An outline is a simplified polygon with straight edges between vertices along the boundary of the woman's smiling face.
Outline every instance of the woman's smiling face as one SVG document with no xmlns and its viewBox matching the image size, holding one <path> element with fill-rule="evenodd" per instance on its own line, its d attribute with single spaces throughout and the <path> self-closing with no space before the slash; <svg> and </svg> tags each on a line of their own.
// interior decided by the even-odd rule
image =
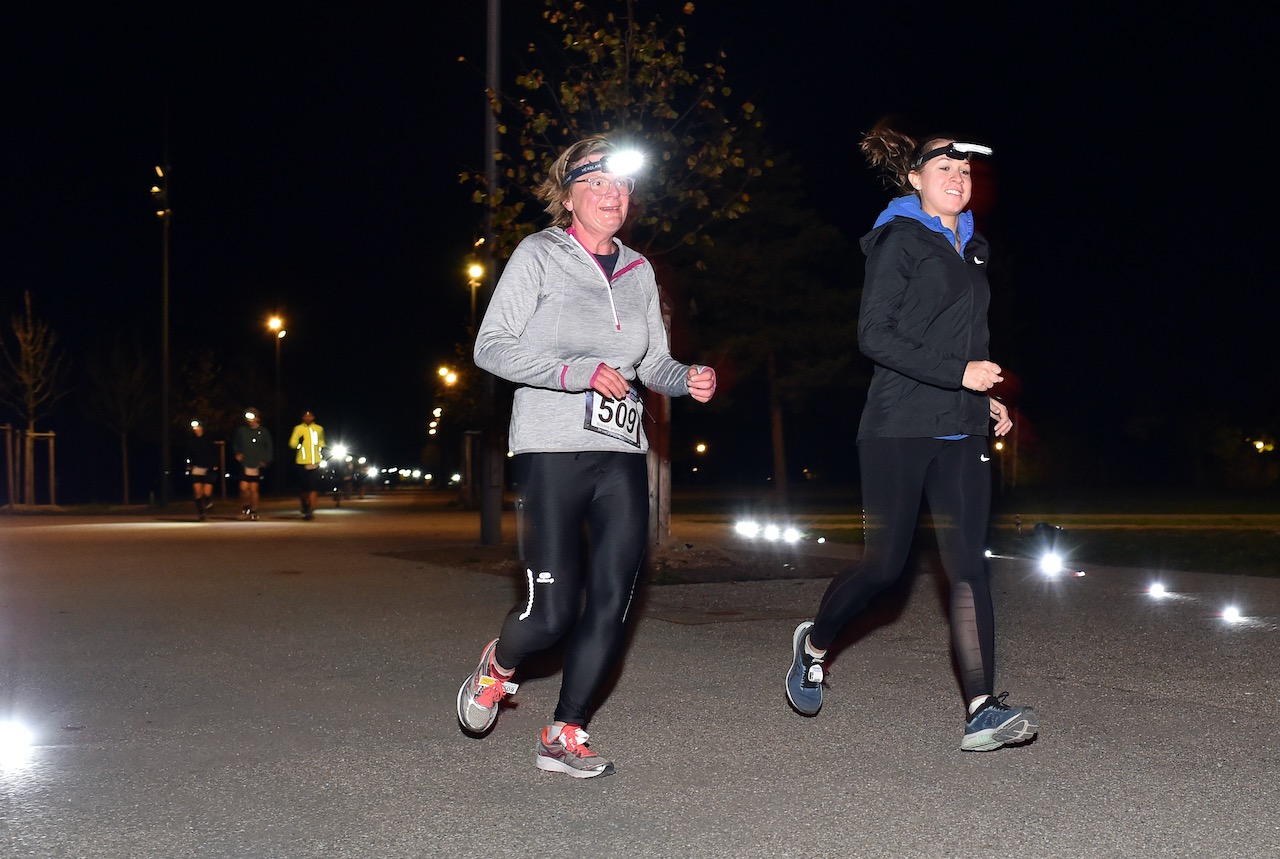
<svg viewBox="0 0 1280 859">
<path fill-rule="evenodd" d="M 570 197 L 565 203 L 579 229 L 592 235 L 613 237 L 620 230 L 628 215 L 629 197 L 620 193 L 612 183 L 618 177 L 610 173 L 597 172 L 588 174 L 570 185 Z M 603 196 L 598 196 L 588 188 L 587 180 L 606 179 L 608 191 Z M 589 157 L 574 167 L 600 160 L 604 155 L 596 154 Z"/>
<path fill-rule="evenodd" d="M 945 219 L 955 218 L 967 208 L 972 192 L 972 183 L 969 162 L 942 155 L 928 160 L 918 170 L 909 174 L 910 182 L 919 194 L 922 209 L 928 214 Z M 945 140 L 930 141 L 926 151 L 946 146 L 953 141 Z"/>
</svg>

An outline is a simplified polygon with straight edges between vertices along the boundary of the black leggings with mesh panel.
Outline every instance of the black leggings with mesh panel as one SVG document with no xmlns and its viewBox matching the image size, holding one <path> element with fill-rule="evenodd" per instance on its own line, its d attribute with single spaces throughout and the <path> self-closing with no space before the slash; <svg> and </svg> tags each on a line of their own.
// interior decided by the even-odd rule
<svg viewBox="0 0 1280 859">
<path fill-rule="evenodd" d="M 494 659 L 505 668 L 516 668 L 528 656 L 551 647 L 569 634 L 564 651 L 562 683 L 554 720 L 585 725 L 597 694 L 618 662 L 646 548 L 648 521 L 648 485 L 646 457 L 635 452 L 523 453 L 513 461 L 513 477 L 518 488 L 517 516 L 526 597 L 505 617 Z M 584 537 L 587 559 L 583 564 Z"/>
<path fill-rule="evenodd" d="M 827 588 L 809 637 L 814 647 L 826 650 L 873 596 L 901 577 L 918 522 L 922 495 L 929 503 L 944 568 L 950 582 L 950 611 L 952 643 L 967 701 L 992 692 L 994 677 L 994 618 L 985 551 L 989 523 L 991 486 L 988 439 L 972 436 L 956 440 L 921 438 L 865 439 L 858 443 L 866 544 L 861 562 L 838 573 Z"/>
</svg>

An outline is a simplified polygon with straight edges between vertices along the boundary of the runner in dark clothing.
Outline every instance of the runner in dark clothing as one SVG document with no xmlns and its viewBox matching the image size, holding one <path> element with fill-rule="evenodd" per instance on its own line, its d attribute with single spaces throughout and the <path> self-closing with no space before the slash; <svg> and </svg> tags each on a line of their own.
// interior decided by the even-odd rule
<svg viewBox="0 0 1280 859">
<path fill-rule="evenodd" d="M 822 706 L 823 661 L 839 634 L 874 595 L 901 577 L 915 531 L 922 496 L 928 499 L 950 588 L 952 642 L 968 707 L 961 749 L 984 752 L 1035 737 L 1039 720 L 1032 708 L 1011 706 L 993 694 L 995 625 L 985 552 L 991 493 L 988 434 L 1004 435 L 1013 427 L 1006 406 L 988 392 L 1003 380 L 1003 368 L 989 360 L 987 314 L 990 297 L 986 273 L 990 253 L 967 208 L 971 194 L 970 156 L 992 154 L 989 148 L 936 135 L 918 142 L 881 124 L 864 138 L 862 151 L 905 194 L 891 202 L 861 243 L 867 259 L 858 330 L 859 348 L 876 363 L 858 432 L 866 547 L 860 563 L 839 573 L 829 585 L 814 620 L 798 624 L 792 636 L 792 662 L 785 681 L 791 706 L 804 715 L 815 715 Z"/>
</svg>

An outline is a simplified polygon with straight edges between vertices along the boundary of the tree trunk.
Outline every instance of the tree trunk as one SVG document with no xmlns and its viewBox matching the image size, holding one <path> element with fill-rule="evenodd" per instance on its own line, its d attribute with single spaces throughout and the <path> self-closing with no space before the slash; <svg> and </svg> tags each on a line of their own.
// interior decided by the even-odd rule
<svg viewBox="0 0 1280 859">
<path fill-rule="evenodd" d="M 654 546 L 664 546 L 670 541 L 671 489 L 670 455 L 671 415 L 670 397 L 650 393 L 645 399 L 646 412 L 653 420 L 653 431 L 646 433 L 650 444 L 647 459 L 649 494 L 649 545 Z M 664 300 L 662 308 L 663 325 L 669 341 L 672 321 L 670 310 Z"/>
<path fill-rule="evenodd" d="M 23 486 L 24 503 L 28 505 L 35 505 L 34 472 L 35 461 L 34 456 L 34 438 L 32 434 L 33 430 L 29 427 L 24 436 L 24 451 Z"/>
<path fill-rule="evenodd" d="M 653 430 L 647 433 L 650 445 L 647 457 L 649 496 L 649 529 L 651 546 L 663 546 L 670 542 L 671 487 L 670 454 L 670 400 L 667 396 L 653 395 L 647 398 L 646 410 L 653 419 Z"/>
<path fill-rule="evenodd" d="M 127 442 L 127 433 L 121 432 L 120 436 L 121 448 L 122 470 L 122 502 L 126 507 L 129 503 L 130 494 L 129 479 L 129 468 Z"/>
<path fill-rule="evenodd" d="M 774 354 L 771 350 L 767 357 L 767 378 L 773 460 L 773 473 L 776 499 L 785 504 L 789 499 L 789 486 L 784 438 L 783 415 L 780 398 L 777 390 L 776 363 Z"/>
</svg>

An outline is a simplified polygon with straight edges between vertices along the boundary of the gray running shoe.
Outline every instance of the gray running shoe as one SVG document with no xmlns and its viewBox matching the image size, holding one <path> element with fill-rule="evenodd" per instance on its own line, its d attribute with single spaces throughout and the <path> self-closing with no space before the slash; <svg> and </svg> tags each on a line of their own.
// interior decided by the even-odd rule
<svg viewBox="0 0 1280 859">
<path fill-rule="evenodd" d="M 545 727 L 540 734 L 534 763 L 538 769 L 547 772 L 557 772 L 580 779 L 611 775 L 616 772 L 614 764 L 586 747 L 590 736 L 581 726 L 570 724 L 563 727 L 555 737 L 551 738 L 552 726 Z"/>
<path fill-rule="evenodd" d="M 965 733 L 962 739 L 961 749 L 967 751 L 991 751 L 1006 745 L 1028 742 L 1038 734 L 1038 716 L 1031 707 L 1013 707 L 1005 704 L 1007 692 L 997 696 L 989 696 L 974 714 L 967 719 Z"/>
<path fill-rule="evenodd" d="M 457 700 L 457 712 L 460 725 L 467 732 L 481 736 L 491 729 L 497 718 L 499 702 L 507 695 L 517 692 L 518 685 L 493 676 L 489 673 L 498 639 L 494 639 L 484 649 L 476 668 L 460 687 Z"/>
<path fill-rule="evenodd" d="M 793 660 L 786 677 L 786 689 L 788 698 L 792 705 L 799 713 L 809 716 L 816 715 L 822 706 L 824 674 L 822 657 L 813 657 L 805 651 L 804 643 L 809 630 L 814 624 L 810 621 L 805 621 L 798 625 L 793 634 Z"/>
</svg>

